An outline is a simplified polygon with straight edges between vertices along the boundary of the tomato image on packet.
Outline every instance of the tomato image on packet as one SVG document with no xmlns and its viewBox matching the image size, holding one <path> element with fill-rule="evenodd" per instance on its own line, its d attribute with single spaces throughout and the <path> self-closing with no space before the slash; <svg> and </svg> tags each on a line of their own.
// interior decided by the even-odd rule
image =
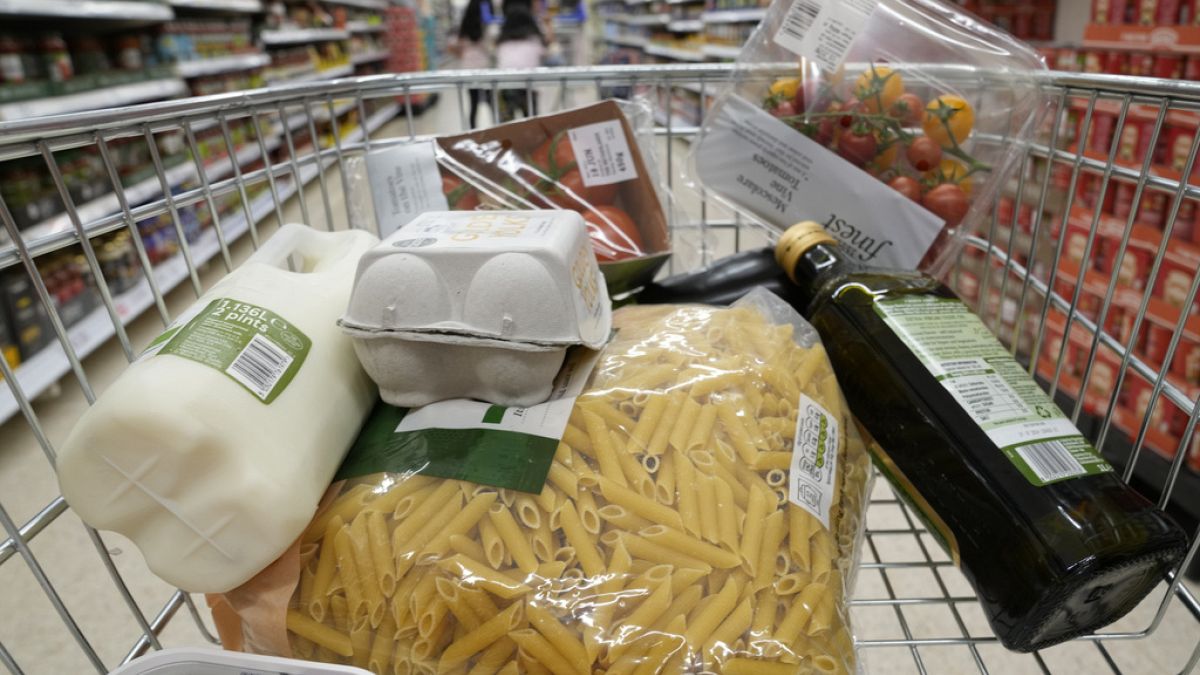
<svg viewBox="0 0 1200 675">
<path fill-rule="evenodd" d="M 447 173 L 443 168 L 442 175 L 442 191 L 446 198 L 449 210 L 473 210 L 480 206 L 479 192 L 472 186 L 457 176 Z"/>
</svg>

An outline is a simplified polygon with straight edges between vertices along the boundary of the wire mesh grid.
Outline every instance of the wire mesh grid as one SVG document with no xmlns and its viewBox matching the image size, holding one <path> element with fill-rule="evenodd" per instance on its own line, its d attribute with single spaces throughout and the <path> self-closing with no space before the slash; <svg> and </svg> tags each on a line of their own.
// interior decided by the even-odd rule
<svg viewBox="0 0 1200 675">
<path fill-rule="evenodd" d="M 0 412 L 9 420 L 6 431 L 32 438 L 53 466 L 55 447 L 41 423 L 42 395 L 60 377 L 90 404 L 96 394 L 84 366 L 87 355 L 114 336 L 125 358 L 133 360 L 140 346 L 125 329 L 144 311 L 169 324 L 174 286 L 191 290 L 184 303 L 237 264 L 243 234 L 255 248 L 294 198 L 303 222 L 331 230 L 357 221 L 345 160 L 366 150 L 419 137 L 417 110 L 436 94 L 451 102 L 436 109 L 436 132 L 465 127 L 467 88 L 485 88 L 495 104 L 505 88 L 525 88 L 530 108 L 538 95 L 544 109 L 560 109 L 597 94 L 645 95 L 659 104 L 663 180 L 673 193 L 674 272 L 711 260 L 714 255 L 766 242 L 762 232 L 682 180 L 688 141 L 698 130 L 674 113 L 678 94 L 698 112 L 730 72 L 728 64 L 549 69 L 524 72 L 467 71 L 341 80 L 0 125 L 0 160 L 19 161 L 52 185 L 57 205 L 36 204 L 34 223 L 22 222 L 31 204 L 0 196 L 0 272 L 29 282 L 28 294 L 47 319 L 51 344 L 16 370 L 0 357 Z M 1191 138 L 1181 167 L 1162 172 L 1149 153 L 1129 155 L 1122 143 L 1134 122 L 1154 149 L 1168 121 L 1200 119 L 1200 87 L 1145 79 L 1052 74 L 1041 77 L 1048 109 L 1036 139 L 1021 145 L 1021 163 L 947 277 L 1018 357 L 1041 379 L 1076 423 L 1115 459 L 1127 479 L 1165 506 L 1179 493 L 1199 411 L 1195 392 L 1167 376 L 1188 327 L 1189 313 L 1177 311 L 1161 357 L 1152 363 L 1132 346 L 1162 318 L 1153 293 L 1158 276 L 1183 266 L 1189 277 L 1179 306 L 1191 307 L 1200 286 L 1199 265 L 1180 266 L 1170 244 L 1191 200 L 1200 200 L 1200 181 L 1190 182 L 1200 137 Z M 880 480 L 872 497 L 852 613 L 858 642 L 869 672 L 1104 672 L 1190 672 L 1200 659 L 1200 606 L 1174 572 L 1138 610 L 1103 633 L 1032 655 L 1007 653 L 992 636 L 969 585 L 909 508 Z M 0 661 L 13 673 L 34 671 L 19 659 L 47 652 L 76 649 L 99 673 L 162 645 L 159 637 L 183 608 L 203 640 L 215 641 L 193 596 L 176 590 L 151 605 L 126 585 L 109 536 L 88 529 L 78 564 L 103 567 L 121 604 L 109 606 L 104 621 L 131 623 L 137 636 L 130 645 L 96 644 L 72 611 L 79 594 L 99 592 L 45 572 L 57 560 L 33 547 L 69 509 L 60 496 L 20 519 L 5 507 L 14 496 L 0 494 L 0 573 L 17 564 L 40 587 L 59 620 L 55 632 L 23 632 L 24 607 L 0 604 Z M 81 257 L 98 291 L 89 318 L 67 327 L 52 278 L 38 264 L 65 252 Z M 133 247 L 135 276 L 114 273 L 105 243 L 126 233 Z M 1120 218 L 1082 210 L 1104 201 L 1109 192 L 1129 194 L 1129 211 Z M 1118 285 L 1126 258 L 1138 261 L 1147 280 L 1139 293 Z M 1169 412 L 1180 428 L 1171 447 L 1162 447 L 1155 410 Z M 1155 201 L 1164 212 L 1157 240 L 1141 226 L 1140 211 Z M 1119 415 L 1132 381 L 1146 394 L 1144 414 Z M 369 133 L 398 118 L 399 135 L 382 139 Z M 130 173 L 127 156 L 142 157 L 151 169 Z M 90 185 L 79 167 L 91 167 L 103 181 Z M 945 77 L 986 78 L 986 74 L 949 70 Z M 1090 274 L 1102 261 L 1110 274 Z M 776 67 L 752 75 L 768 80 Z"/>
</svg>

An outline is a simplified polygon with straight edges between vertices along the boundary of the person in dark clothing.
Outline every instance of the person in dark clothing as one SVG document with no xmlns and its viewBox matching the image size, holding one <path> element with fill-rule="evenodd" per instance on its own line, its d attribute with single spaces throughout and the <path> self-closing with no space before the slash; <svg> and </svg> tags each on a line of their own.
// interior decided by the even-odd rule
<svg viewBox="0 0 1200 675">
<path fill-rule="evenodd" d="M 486 45 L 483 18 L 483 6 L 491 3 L 486 0 L 470 0 L 464 11 L 459 29 L 457 47 L 460 67 L 466 69 L 485 69 L 491 67 L 491 59 Z M 485 102 L 491 107 L 491 100 L 486 88 L 469 88 L 470 108 L 469 122 L 471 130 L 477 127 L 477 116 L 480 105 Z M 497 113 L 493 110 L 493 117 Z"/>
<path fill-rule="evenodd" d="M 538 67 L 546 50 L 546 41 L 528 2 L 520 0 L 506 0 L 504 7 L 504 23 L 497 41 L 497 68 L 502 69 L 522 69 Z M 513 119 L 518 109 L 526 117 L 537 115 L 537 92 L 522 88 L 518 89 L 505 89 L 502 94 L 500 119 L 504 122 Z"/>
</svg>

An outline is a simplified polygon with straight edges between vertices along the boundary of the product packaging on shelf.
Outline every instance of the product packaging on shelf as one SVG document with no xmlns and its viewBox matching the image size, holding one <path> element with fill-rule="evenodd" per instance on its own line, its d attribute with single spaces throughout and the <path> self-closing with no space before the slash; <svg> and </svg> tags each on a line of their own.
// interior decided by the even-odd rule
<svg viewBox="0 0 1200 675">
<path fill-rule="evenodd" d="M 1045 67 L 1031 48 L 937 0 L 812 0 L 804 2 L 775 1 L 742 51 L 734 75 L 706 117 L 691 156 L 691 174 L 705 189 L 755 221 L 779 231 L 805 219 L 820 222 L 868 264 L 911 269 L 937 260 L 929 251 L 939 237 L 947 243 L 985 215 L 1019 155 L 1019 143 L 1031 135 L 1042 103 L 1033 75 Z M 944 260 L 958 247 L 938 245 Z"/>
<path fill-rule="evenodd" d="M 424 210 L 527 209 L 566 209 L 582 214 L 611 294 L 636 288 L 649 281 L 670 255 L 668 225 L 654 157 L 651 115 L 644 104 L 609 100 L 576 109 L 526 119 L 464 134 L 437 138 L 436 148 L 425 144 L 403 145 L 371 152 L 366 159 L 380 235 L 385 237 Z"/>
<path fill-rule="evenodd" d="M 68 504 L 91 526 L 123 533 L 139 547 L 152 571 L 173 585 L 194 592 L 220 592 L 244 582 L 284 552 L 304 528 L 375 399 L 375 390 L 335 322 L 349 299 L 358 258 L 378 241 L 362 231 L 323 233 L 302 225 L 286 225 L 236 270 L 220 280 L 153 342 L 82 416 L 59 451 L 57 466 L 60 489 Z"/>
<path fill-rule="evenodd" d="M 622 308 L 614 314 L 615 338 L 604 347 L 561 435 L 544 448 L 546 470 L 536 494 L 414 473 L 403 457 L 356 444 L 317 516 L 285 556 L 238 590 L 208 598 L 225 646 L 234 649 L 358 665 L 374 672 L 460 672 L 473 667 L 488 672 L 654 672 L 665 663 L 675 672 L 760 673 L 786 667 L 819 672 L 856 672 L 848 609 L 870 475 L 864 440 L 848 414 L 823 349 L 810 326 L 774 295 L 760 291 L 729 309 L 690 305 Z"/>
<path fill-rule="evenodd" d="M 546 400 L 569 347 L 579 344 L 595 349 L 607 342 L 612 324 L 610 301 L 582 217 L 575 211 L 507 211 L 426 212 L 398 230 L 361 258 L 347 312 L 338 323 L 354 341 L 355 351 L 368 374 L 379 385 L 383 400 L 396 406 L 420 406 L 443 399 L 474 398 L 500 405 L 527 406 Z"/>
</svg>

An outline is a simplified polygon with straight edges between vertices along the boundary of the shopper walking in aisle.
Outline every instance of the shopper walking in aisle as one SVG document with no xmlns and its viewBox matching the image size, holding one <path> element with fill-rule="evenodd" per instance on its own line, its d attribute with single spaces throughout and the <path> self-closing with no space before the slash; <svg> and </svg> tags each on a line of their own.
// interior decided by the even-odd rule
<svg viewBox="0 0 1200 675">
<path fill-rule="evenodd" d="M 470 0 L 463 14 L 455 47 L 459 61 L 459 67 L 465 69 L 486 69 L 491 67 L 490 46 L 486 39 L 483 16 L 485 4 L 490 11 L 490 0 Z M 470 105 L 469 123 L 471 129 L 477 128 L 477 115 L 481 103 L 488 103 L 494 119 L 496 115 L 487 89 L 473 87 L 469 89 Z"/>
<path fill-rule="evenodd" d="M 546 51 L 546 41 L 528 1 L 516 0 L 507 0 L 504 5 L 504 24 L 499 35 L 496 53 L 497 67 L 502 70 L 531 68 L 539 66 Z M 507 89 L 502 92 L 500 117 L 501 121 L 513 120 L 518 109 L 527 117 L 537 115 L 537 92 L 522 88 L 518 89 Z"/>
</svg>

